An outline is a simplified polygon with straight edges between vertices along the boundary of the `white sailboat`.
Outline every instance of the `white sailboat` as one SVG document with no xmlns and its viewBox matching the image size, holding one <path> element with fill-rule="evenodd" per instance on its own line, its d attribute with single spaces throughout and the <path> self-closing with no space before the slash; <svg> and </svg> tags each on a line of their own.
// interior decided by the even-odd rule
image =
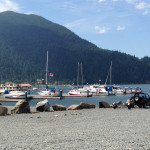
<svg viewBox="0 0 150 150">
<path fill-rule="evenodd" d="M 89 90 L 83 88 L 83 75 L 82 66 L 82 62 L 80 66 L 79 62 L 78 61 L 78 65 L 77 78 L 77 88 L 75 88 L 69 91 L 68 94 L 70 95 L 81 96 L 85 96 L 90 97 L 93 95 L 90 91 L 89 93 Z M 80 72 L 79 68 L 81 65 L 81 77 L 82 87 L 79 87 L 79 70 Z"/>
<path fill-rule="evenodd" d="M 112 88 L 114 87 L 111 85 L 111 80 L 112 66 L 112 60 L 111 63 L 108 73 L 106 80 L 104 85 L 100 85 L 99 88 L 99 93 L 102 94 L 115 95 L 116 94 L 116 90 Z M 110 78 L 110 85 L 107 85 L 108 77 L 110 76 L 109 80 Z"/>
<path fill-rule="evenodd" d="M 48 89 L 48 84 L 47 86 L 48 82 L 47 84 L 48 72 L 48 52 L 47 50 L 47 55 L 46 68 L 46 89 L 38 91 L 38 94 L 42 96 L 56 96 L 54 97 L 58 96 L 59 98 L 60 94 L 60 90 L 59 92 L 56 92 L 56 90 L 54 88 Z"/>
<path fill-rule="evenodd" d="M 105 86 L 107 83 L 107 81 L 110 74 L 110 86 L 106 86 L 108 89 L 108 91 L 110 87 L 111 88 L 110 93 L 111 94 L 119 95 L 124 94 L 124 90 L 123 89 L 122 90 L 120 86 L 112 85 L 111 80 L 112 76 L 111 78 L 112 70 L 112 60 L 111 63 L 110 68 L 106 79 Z"/>
</svg>

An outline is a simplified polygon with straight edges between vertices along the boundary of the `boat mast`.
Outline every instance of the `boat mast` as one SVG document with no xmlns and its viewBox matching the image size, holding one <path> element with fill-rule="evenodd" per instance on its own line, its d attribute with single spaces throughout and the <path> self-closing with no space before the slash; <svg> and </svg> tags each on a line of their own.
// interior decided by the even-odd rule
<svg viewBox="0 0 150 150">
<path fill-rule="evenodd" d="M 47 50 L 47 55 L 46 68 L 46 87 L 47 85 L 47 81 L 48 69 L 48 52 Z"/>
<path fill-rule="evenodd" d="M 110 86 L 111 84 L 111 79 L 112 67 L 112 62 L 111 60 L 110 72 Z"/>
<path fill-rule="evenodd" d="M 77 89 L 79 85 L 79 63 L 78 61 L 78 65 L 77 78 Z"/>
<path fill-rule="evenodd" d="M 82 62 L 81 64 L 81 72 L 82 84 L 82 88 L 83 86 L 83 73 L 82 66 Z"/>
<path fill-rule="evenodd" d="M 111 84 L 111 78 L 112 66 L 112 60 L 111 63 L 108 73 L 105 83 L 106 86 L 106 84 L 109 76 L 110 74 L 110 86 Z"/>
<path fill-rule="evenodd" d="M 1 88 L 2 86 L 2 74 L 1 76 Z"/>
<path fill-rule="evenodd" d="M 108 74 L 105 82 L 105 86 L 106 85 L 108 78 L 110 70 L 109 69 Z"/>
</svg>

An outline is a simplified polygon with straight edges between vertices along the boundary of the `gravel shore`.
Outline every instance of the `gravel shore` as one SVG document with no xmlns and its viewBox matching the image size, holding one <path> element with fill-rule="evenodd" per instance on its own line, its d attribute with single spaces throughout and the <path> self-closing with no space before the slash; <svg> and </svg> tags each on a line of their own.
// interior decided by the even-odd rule
<svg viewBox="0 0 150 150">
<path fill-rule="evenodd" d="M 131 148 L 134 150 L 150 150 L 150 109 L 134 109 L 128 110 L 127 108 L 123 108 L 113 109 L 114 108 L 104 109 L 97 108 L 95 109 L 89 109 L 69 111 L 52 112 L 48 112 L 28 114 L 17 114 L 5 116 L 0 116 L 0 150 L 58 150 L 127 150 Z"/>
</svg>

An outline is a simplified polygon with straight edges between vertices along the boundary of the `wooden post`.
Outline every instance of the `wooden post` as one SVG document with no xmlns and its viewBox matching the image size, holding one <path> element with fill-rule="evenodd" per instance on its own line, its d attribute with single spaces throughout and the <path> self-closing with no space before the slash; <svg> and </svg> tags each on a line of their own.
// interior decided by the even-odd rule
<svg viewBox="0 0 150 150">
<path fill-rule="evenodd" d="M 87 98 L 89 95 L 89 90 L 87 90 Z"/>
<path fill-rule="evenodd" d="M 27 90 L 25 93 L 25 99 L 27 102 Z"/>
</svg>

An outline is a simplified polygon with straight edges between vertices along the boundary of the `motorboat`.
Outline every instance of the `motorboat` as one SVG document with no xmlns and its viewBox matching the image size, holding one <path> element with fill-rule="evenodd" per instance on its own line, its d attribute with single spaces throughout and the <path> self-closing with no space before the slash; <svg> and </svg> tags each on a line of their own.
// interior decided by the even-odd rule
<svg viewBox="0 0 150 150">
<path fill-rule="evenodd" d="M 90 91 L 89 93 L 89 90 L 85 90 L 82 88 L 76 88 L 78 89 L 73 89 L 68 92 L 69 95 L 80 96 L 84 96 L 91 97 L 93 95 Z"/>
<path fill-rule="evenodd" d="M 56 92 L 56 90 L 52 88 L 53 89 L 47 90 L 41 90 L 37 92 L 38 94 L 42 96 L 46 96 L 59 97 L 60 95 L 60 91 Z"/>
<path fill-rule="evenodd" d="M 39 89 L 35 87 L 31 88 L 34 90 L 38 90 Z"/>
<path fill-rule="evenodd" d="M 4 92 L 4 96 L 5 98 L 14 99 L 25 99 L 25 92 L 21 91 L 9 91 L 11 92 L 8 91 L 6 92 Z"/>
<path fill-rule="evenodd" d="M 142 92 L 141 88 L 137 87 L 134 89 L 131 87 L 125 87 L 124 93 L 126 94 L 133 93 L 141 93 Z"/>
<path fill-rule="evenodd" d="M 100 94 L 111 95 L 115 95 L 116 94 L 116 90 L 112 88 L 114 87 L 113 86 L 107 85 L 92 85 L 90 86 L 89 87 L 89 91 L 92 93 Z"/>
<path fill-rule="evenodd" d="M 141 88 L 137 87 L 134 88 L 136 89 L 132 89 L 132 93 L 141 93 L 142 92 Z"/>
<path fill-rule="evenodd" d="M 116 94 L 116 90 L 112 88 L 114 87 L 110 85 L 102 85 L 100 86 L 99 87 L 99 93 L 102 94 L 115 95 Z"/>
<path fill-rule="evenodd" d="M 51 95 L 49 90 L 41 90 L 37 92 L 38 94 L 42 96 L 46 96 Z"/>
<path fill-rule="evenodd" d="M 4 89 L 0 89 L 0 94 L 2 94 L 6 91 Z"/>
<path fill-rule="evenodd" d="M 125 93 L 123 89 L 122 90 L 120 86 L 113 85 L 113 89 L 116 90 L 116 95 L 121 95 Z"/>
<path fill-rule="evenodd" d="M 90 91 L 92 93 L 99 93 L 100 87 L 99 89 L 99 85 L 91 85 L 88 87 L 84 87 L 84 89 L 86 89 Z"/>
</svg>

